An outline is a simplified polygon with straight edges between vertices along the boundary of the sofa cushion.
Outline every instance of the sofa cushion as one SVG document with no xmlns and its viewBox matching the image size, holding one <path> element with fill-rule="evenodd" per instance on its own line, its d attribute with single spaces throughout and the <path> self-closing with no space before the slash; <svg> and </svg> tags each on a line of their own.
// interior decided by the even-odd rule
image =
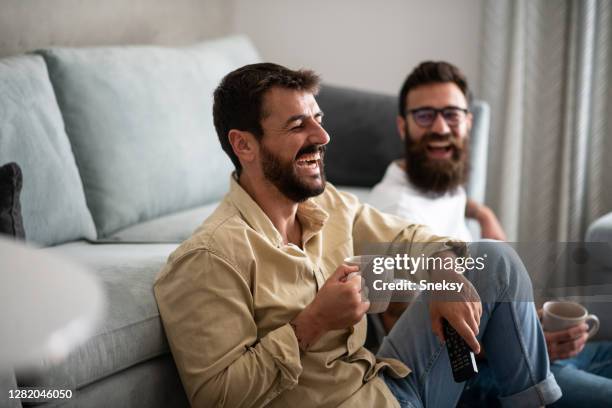
<svg viewBox="0 0 612 408">
<path fill-rule="evenodd" d="M 56 401 L 52 404 L 45 404 L 38 408 L 59 408 L 100 407 L 123 408 L 189 408 L 190 406 L 174 362 L 172 357 L 169 353 L 122 371 L 88 386 L 82 387 L 74 391 L 71 400 Z M 17 406 L 21 408 L 21 403 Z"/>
<path fill-rule="evenodd" d="M 91 215 L 87 207 L 82 185 L 68 139 L 64 129 L 64 125 L 48 75 L 44 61 L 41 57 L 32 55 L 0 59 L 0 163 L 15 162 L 20 165 L 23 175 L 23 189 L 21 193 L 21 205 L 24 228 L 28 240 L 43 245 L 51 245 L 80 238 L 95 239 L 95 230 Z"/>
<path fill-rule="evenodd" d="M 0 167 L 0 234 L 4 234 L 21 240 L 25 239 L 25 235 L 22 221 L 20 201 L 20 194 L 22 187 L 22 175 L 20 167 L 16 163 L 12 162 Z"/>
<path fill-rule="evenodd" d="M 108 238 L 98 240 L 98 242 L 148 243 L 179 243 L 190 237 L 194 231 L 218 206 L 218 202 L 209 204 L 192 209 L 164 216 L 128 227 L 109 235 Z"/>
<path fill-rule="evenodd" d="M 212 121 L 212 93 L 224 75 L 235 68 L 259 60 L 249 41 L 241 37 L 231 37 L 184 48 L 151 47 L 56 48 L 39 51 L 45 58 L 83 181 L 86 197 L 99 233 L 103 238 L 120 229 L 167 214 L 219 200 L 227 190 L 232 164 L 220 147 Z"/>
<path fill-rule="evenodd" d="M 155 277 L 177 245 L 161 244 L 136 245 L 130 244 L 92 244 L 81 241 L 50 248 L 45 250 L 63 256 L 89 267 L 103 285 L 106 294 L 107 306 L 106 315 L 103 323 L 88 340 L 57 365 L 43 361 L 41 367 L 34 367 L 40 371 L 42 379 L 49 381 L 48 386 L 79 388 L 137 364 L 167 353 L 169 349 L 164 334 L 152 288 Z M 31 384 L 31 380 L 18 372 L 18 382 Z"/>
</svg>

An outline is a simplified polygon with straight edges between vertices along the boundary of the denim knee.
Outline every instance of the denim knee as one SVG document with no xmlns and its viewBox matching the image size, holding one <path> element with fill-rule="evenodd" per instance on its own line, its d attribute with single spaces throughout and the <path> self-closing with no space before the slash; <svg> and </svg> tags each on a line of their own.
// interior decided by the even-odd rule
<svg viewBox="0 0 612 408">
<path fill-rule="evenodd" d="M 512 246 L 504 242 L 492 240 L 483 240 L 471 244 L 469 248 L 471 258 L 484 257 L 484 269 L 477 272 L 473 278 L 478 287 L 479 293 L 483 302 L 502 301 L 533 301 L 533 291 L 530 278 L 522 261 Z"/>
</svg>

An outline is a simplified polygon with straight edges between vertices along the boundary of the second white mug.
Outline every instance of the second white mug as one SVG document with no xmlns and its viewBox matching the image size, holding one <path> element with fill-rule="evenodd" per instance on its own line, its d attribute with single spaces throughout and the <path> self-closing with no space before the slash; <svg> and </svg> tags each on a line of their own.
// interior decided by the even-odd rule
<svg viewBox="0 0 612 408">
<path fill-rule="evenodd" d="M 586 308 L 578 303 L 567 301 L 547 301 L 543 306 L 542 325 L 545 331 L 553 332 L 563 330 L 584 323 L 590 324 L 591 326 L 588 332 L 588 339 L 596 334 L 599 329 L 600 323 L 597 315 L 589 314 Z"/>
</svg>

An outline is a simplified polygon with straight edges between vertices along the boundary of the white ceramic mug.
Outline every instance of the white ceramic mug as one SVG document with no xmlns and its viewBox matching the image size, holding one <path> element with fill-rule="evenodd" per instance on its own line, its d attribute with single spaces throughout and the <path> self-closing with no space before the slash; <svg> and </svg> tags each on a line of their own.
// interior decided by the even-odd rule
<svg viewBox="0 0 612 408">
<path fill-rule="evenodd" d="M 592 314 L 588 314 L 587 309 L 578 303 L 566 301 L 547 301 L 543 306 L 542 324 L 545 331 L 553 332 L 562 330 L 579 325 L 583 323 L 592 324 L 588 332 L 588 339 L 596 334 L 599 329 L 600 323 L 598 317 Z"/>
<path fill-rule="evenodd" d="M 393 292 L 388 290 L 377 292 L 374 296 L 369 296 L 370 289 L 374 280 L 380 280 L 387 283 L 394 281 L 394 269 L 384 268 L 381 273 L 374 273 L 373 268 L 374 258 L 385 258 L 385 255 L 361 255 L 346 258 L 343 263 L 349 265 L 359 267 L 359 271 L 348 274 L 347 279 L 351 279 L 357 276 L 362 276 L 365 282 L 362 291 L 363 300 L 370 300 L 370 306 L 367 312 L 369 314 L 382 313 L 388 308 Z"/>
</svg>

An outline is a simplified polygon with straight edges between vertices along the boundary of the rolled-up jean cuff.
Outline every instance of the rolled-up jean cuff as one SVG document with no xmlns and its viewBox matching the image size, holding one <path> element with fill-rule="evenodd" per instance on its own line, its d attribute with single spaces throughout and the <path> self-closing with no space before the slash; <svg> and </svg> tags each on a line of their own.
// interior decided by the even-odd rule
<svg viewBox="0 0 612 408">
<path fill-rule="evenodd" d="M 550 404 L 558 400 L 562 396 L 562 392 L 555 379 L 551 373 L 545 380 L 527 389 L 515 394 L 499 398 L 502 407 L 538 407 L 544 405 Z"/>
</svg>

